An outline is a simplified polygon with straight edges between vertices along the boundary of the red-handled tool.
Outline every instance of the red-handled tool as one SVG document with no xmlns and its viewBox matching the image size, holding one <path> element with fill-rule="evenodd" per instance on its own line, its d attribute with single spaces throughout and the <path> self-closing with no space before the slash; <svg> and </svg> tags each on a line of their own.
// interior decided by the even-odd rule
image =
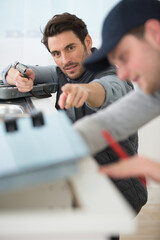
<svg viewBox="0 0 160 240">
<path fill-rule="evenodd" d="M 102 133 L 102 135 L 112 148 L 115 152 L 121 159 L 125 161 L 128 157 L 129 158 L 128 154 L 127 154 L 117 141 L 113 138 L 109 132 L 105 130 L 103 130 Z M 145 187 L 146 185 L 146 178 L 143 176 L 139 177 L 138 177 L 141 182 Z"/>
</svg>

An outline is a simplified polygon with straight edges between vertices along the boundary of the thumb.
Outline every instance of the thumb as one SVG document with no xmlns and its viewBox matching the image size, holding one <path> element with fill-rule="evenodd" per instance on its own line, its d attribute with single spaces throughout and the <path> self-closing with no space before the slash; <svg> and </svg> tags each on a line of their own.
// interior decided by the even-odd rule
<svg viewBox="0 0 160 240">
<path fill-rule="evenodd" d="M 72 87 L 71 89 L 71 84 L 65 84 L 64 87 L 63 85 L 61 89 L 63 93 L 64 92 L 67 96 L 69 92 L 70 94 Z"/>
<path fill-rule="evenodd" d="M 35 74 L 33 70 L 28 68 L 25 74 L 30 78 L 33 80 L 35 79 Z"/>
</svg>

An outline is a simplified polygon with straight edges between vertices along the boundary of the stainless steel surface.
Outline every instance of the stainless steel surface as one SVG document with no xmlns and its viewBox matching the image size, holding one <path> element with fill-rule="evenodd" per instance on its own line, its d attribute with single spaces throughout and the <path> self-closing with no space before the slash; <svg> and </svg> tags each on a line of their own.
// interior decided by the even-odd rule
<svg viewBox="0 0 160 240">
<path fill-rule="evenodd" d="M 15 114 L 23 114 L 24 112 L 24 108 L 20 106 L 12 104 L 4 104 L 0 105 L 0 115 L 4 115 L 8 114 L 6 115 L 12 114 L 10 115 Z"/>
<path fill-rule="evenodd" d="M 10 100 L 0 100 L 0 119 L 10 118 L 14 117 L 18 118 L 19 117 L 27 117 L 31 115 L 32 114 L 37 112 L 36 109 L 33 104 L 30 98 L 28 97 L 29 98 L 25 98 Z"/>
</svg>

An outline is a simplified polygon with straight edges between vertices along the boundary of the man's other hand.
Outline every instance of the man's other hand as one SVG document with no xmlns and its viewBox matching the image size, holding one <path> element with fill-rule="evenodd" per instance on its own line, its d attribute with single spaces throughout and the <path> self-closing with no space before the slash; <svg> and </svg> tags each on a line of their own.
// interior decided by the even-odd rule
<svg viewBox="0 0 160 240">
<path fill-rule="evenodd" d="M 26 73 L 25 73 L 27 76 L 27 78 L 22 76 L 22 75 L 17 69 L 11 68 L 10 69 L 7 74 L 6 79 L 8 84 L 17 86 L 18 90 L 21 92 L 29 92 L 33 87 L 34 80 L 35 78 L 35 74 L 33 70 L 31 69 L 27 69 Z"/>
</svg>

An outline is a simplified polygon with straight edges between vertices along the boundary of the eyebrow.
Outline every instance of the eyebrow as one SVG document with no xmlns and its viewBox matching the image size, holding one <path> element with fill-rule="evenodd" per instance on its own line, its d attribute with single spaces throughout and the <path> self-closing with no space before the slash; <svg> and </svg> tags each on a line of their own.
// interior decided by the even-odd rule
<svg viewBox="0 0 160 240">
<path fill-rule="evenodd" d="M 64 47 L 64 50 L 72 46 L 76 45 L 76 43 L 71 43 L 67 45 Z M 61 51 L 55 50 L 54 50 L 50 52 L 52 54 L 60 52 Z"/>
</svg>

